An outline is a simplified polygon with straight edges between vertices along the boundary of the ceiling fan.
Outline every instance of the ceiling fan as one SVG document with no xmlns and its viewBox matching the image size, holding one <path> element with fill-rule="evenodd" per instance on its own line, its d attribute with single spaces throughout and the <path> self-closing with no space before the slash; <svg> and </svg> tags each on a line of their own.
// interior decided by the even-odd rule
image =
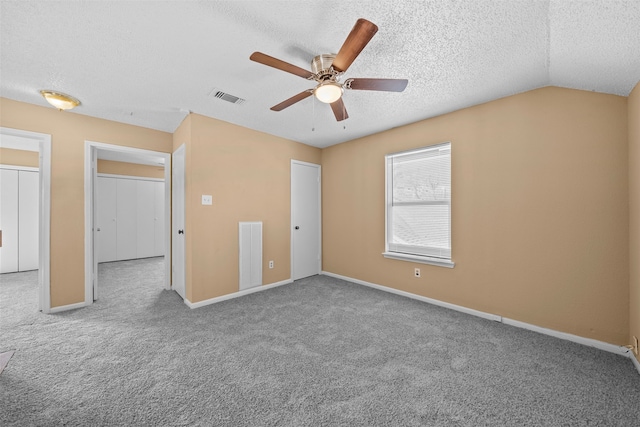
<svg viewBox="0 0 640 427">
<path fill-rule="evenodd" d="M 349 117 L 342 99 L 344 89 L 401 92 L 407 87 L 408 79 L 348 78 L 342 84 L 340 80 L 342 76 L 378 30 L 377 26 L 368 20 L 361 18 L 356 23 L 337 54 L 324 54 L 314 57 L 311 63 L 312 72 L 260 52 L 255 52 L 250 56 L 250 60 L 314 81 L 318 83 L 314 88 L 306 90 L 272 107 L 272 111 L 280 111 L 314 94 L 319 101 L 330 104 L 337 121 L 342 121 Z"/>
</svg>

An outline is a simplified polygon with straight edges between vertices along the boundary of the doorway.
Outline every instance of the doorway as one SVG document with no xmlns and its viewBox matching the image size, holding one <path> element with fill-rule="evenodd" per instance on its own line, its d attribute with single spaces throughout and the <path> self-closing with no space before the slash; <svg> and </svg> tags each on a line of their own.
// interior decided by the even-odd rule
<svg viewBox="0 0 640 427">
<path fill-rule="evenodd" d="M 51 135 L 3 127 L 0 127 L 0 147 L 4 148 L 38 152 L 38 251 L 38 309 L 45 313 L 51 313 L 50 294 L 50 201 L 51 187 L 50 183 L 51 177 Z"/>
<path fill-rule="evenodd" d="M 99 297 L 98 268 L 98 228 L 97 217 L 98 213 L 97 202 L 98 173 L 97 168 L 98 159 L 102 159 L 130 163 L 153 165 L 163 164 L 164 168 L 164 234 L 163 238 L 164 254 L 163 268 L 164 272 L 164 289 L 171 289 L 171 211 L 170 207 L 171 193 L 171 154 L 89 141 L 85 141 L 85 305 L 90 305 Z"/>
<path fill-rule="evenodd" d="M 321 165 L 292 160 L 291 165 L 291 277 L 293 281 L 306 277 L 319 274 L 321 269 Z"/>
</svg>

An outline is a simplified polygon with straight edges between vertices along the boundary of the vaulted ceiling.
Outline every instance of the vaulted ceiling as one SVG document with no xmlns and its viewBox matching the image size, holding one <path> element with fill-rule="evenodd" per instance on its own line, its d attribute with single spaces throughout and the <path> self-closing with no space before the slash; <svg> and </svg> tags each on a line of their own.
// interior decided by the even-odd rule
<svg viewBox="0 0 640 427">
<path fill-rule="evenodd" d="M 627 96 L 640 78 L 640 1 L 587 0 L 581 1 L 556 0 L 360 1 L 0 1 L 0 96 L 33 104 L 47 105 L 38 90 L 55 89 L 78 97 L 83 104 L 71 112 L 172 132 L 190 111 L 318 147 L 324 147 L 477 104 L 548 85 L 580 89 Z M 311 81 L 249 60 L 251 53 L 257 50 L 308 70 L 314 55 L 338 52 L 358 18 L 366 18 L 380 28 L 343 77 L 406 78 L 410 82 L 403 93 L 346 90 L 343 99 L 350 118 L 338 123 L 329 107 L 310 97 L 282 111 L 274 112 L 269 108 L 315 85 Z M 245 100 L 234 104 L 214 96 L 220 91 Z"/>
</svg>

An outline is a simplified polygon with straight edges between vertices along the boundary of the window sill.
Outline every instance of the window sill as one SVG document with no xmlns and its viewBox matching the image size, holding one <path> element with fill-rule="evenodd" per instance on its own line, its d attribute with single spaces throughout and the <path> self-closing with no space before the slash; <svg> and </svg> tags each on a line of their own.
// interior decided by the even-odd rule
<svg viewBox="0 0 640 427">
<path fill-rule="evenodd" d="M 433 265 L 448 268 L 452 268 L 456 265 L 453 261 L 430 257 L 424 256 L 406 254 L 394 252 L 385 252 L 381 254 L 386 258 L 404 261 L 414 262 Z"/>
</svg>

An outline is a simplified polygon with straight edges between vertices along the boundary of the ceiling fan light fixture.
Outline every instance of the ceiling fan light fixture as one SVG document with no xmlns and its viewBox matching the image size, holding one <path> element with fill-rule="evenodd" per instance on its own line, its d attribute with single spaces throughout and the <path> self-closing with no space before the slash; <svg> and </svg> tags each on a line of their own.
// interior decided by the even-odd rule
<svg viewBox="0 0 640 427">
<path fill-rule="evenodd" d="M 339 83 L 332 81 L 320 83 L 314 90 L 314 94 L 317 99 L 322 102 L 330 104 L 340 99 L 344 91 L 343 87 Z"/>
<path fill-rule="evenodd" d="M 41 90 L 40 92 L 42 96 L 46 99 L 49 104 L 61 111 L 65 110 L 69 110 L 76 107 L 81 104 L 79 100 L 69 95 L 60 92 L 49 90 Z"/>
</svg>

